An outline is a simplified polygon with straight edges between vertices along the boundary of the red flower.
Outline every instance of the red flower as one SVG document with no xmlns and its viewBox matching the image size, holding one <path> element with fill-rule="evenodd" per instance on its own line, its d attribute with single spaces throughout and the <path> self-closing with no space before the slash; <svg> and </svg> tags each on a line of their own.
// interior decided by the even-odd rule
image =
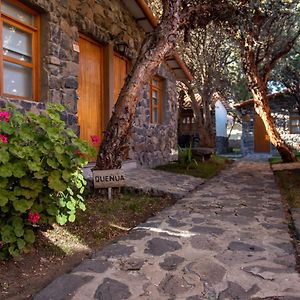
<svg viewBox="0 0 300 300">
<path fill-rule="evenodd" d="M 0 140 L 4 143 L 8 143 L 8 137 L 5 135 L 1 135 L 0 133 Z"/>
<path fill-rule="evenodd" d="M 82 152 L 78 149 L 77 148 L 74 152 L 74 154 L 75 154 L 79 156 L 83 156 Z"/>
<path fill-rule="evenodd" d="M 40 217 L 41 216 L 37 213 L 30 212 L 28 215 L 28 220 L 33 223 L 37 223 L 39 221 Z"/>
<path fill-rule="evenodd" d="M 0 121 L 4 121 L 9 122 L 9 118 L 10 118 L 9 112 L 5 111 L 3 111 L 1 112 L 0 110 Z"/>
<path fill-rule="evenodd" d="M 100 141 L 100 137 L 96 135 L 92 135 L 91 138 L 92 143 L 93 145 L 97 145 Z"/>
</svg>

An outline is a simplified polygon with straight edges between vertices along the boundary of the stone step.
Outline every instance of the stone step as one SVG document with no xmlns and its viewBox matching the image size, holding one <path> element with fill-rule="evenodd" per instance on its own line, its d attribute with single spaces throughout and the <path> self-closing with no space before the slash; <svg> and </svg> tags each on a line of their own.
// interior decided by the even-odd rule
<svg viewBox="0 0 300 300">
<path fill-rule="evenodd" d="M 127 160 L 123 162 L 122 165 L 121 169 L 125 171 L 136 169 L 140 167 L 140 165 L 136 162 L 138 161 L 132 160 Z"/>
</svg>

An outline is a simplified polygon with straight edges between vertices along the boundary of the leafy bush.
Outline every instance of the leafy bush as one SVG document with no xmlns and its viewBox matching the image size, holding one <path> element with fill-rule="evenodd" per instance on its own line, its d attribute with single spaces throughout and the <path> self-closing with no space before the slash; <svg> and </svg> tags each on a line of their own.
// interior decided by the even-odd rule
<svg viewBox="0 0 300 300">
<path fill-rule="evenodd" d="M 51 224 L 56 222 L 62 225 L 69 221 L 74 222 L 77 209 L 85 210 L 84 200 L 82 196 L 86 183 L 82 174 L 82 168 L 87 162 L 87 157 L 95 154 L 87 143 L 80 140 L 70 128 L 66 128 L 66 124 L 60 119 L 60 114 L 63 110 L 62 106 L 51 104 L 47 109 L 38 115 L 29 112 L 24 114 L 16 111 L 12 106 L 8 106 L 4 111 L 0 112 L 0 259 L 18 255 L 23 252 L 28 250 L 35 240 L 34 230 L 40 224 Z"/>
<path fill-rule="evenodd" d="M 182 148 L 178 146 L 178 160 L 181 165 L 188 167 L 191 163 L 195 162 L 194 158 L 193 160 L 192 149 L 192 145 L 190 144 L 191 145 L 187 148 Z"/>
</svg>

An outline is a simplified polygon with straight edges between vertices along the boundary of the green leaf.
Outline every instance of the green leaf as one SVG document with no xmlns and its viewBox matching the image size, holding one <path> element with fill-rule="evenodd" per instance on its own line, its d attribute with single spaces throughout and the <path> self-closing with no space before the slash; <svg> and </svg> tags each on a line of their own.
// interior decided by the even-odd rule
<svg viewBox="0 0 300 300">
<path fill-rule="evenodd" d="M 82 211 L 86 211 L 86 207 L 84 203 L 83 202 L 79 202 L 79 207 Z"/>
<path fill-rule="evenodd" d="M 13 207 L 14 205 L 15 210 L 20 212 L 23 213 L 30 209 L 32 206 L 34 201 L 33 200 L 31 201 L 23 199 L 19 199 L 19 200 L 13 202 Z"/>
<path fill-rule="evenodd" d="M 6 163 L 5 165 L 0 166 L 0 177 L 2 177 L 6 178 L 12 176 L 12 165 L 10 163 Z"/>
<path fill-rule="evenodd" d="M 15 162 L 17 163 L 13 163 L 13 176 L 18 177 L 16 178 L 21 178 L 26 175 L 26 171 L 25 170 L 22 162 Z"/>
<path fill-rule="evenodd" d="M 57 170 L 55 170 L 51 172 L 49 178 L 48 176 L 49 187 L 57 192 L 66 190 L 67 186 L 65 182 L 61 179 L 61 173 Z"/>
<path fill-rule="evenodd" d="M 30 127 L 26 124 L 25 123 L 23 127 L 21 127 L 19 135 L 22 140 L 26 142 L 31 141 L 35 140 L 34 139 L 34 132 L 32 132 L 32 128 Z"/>
<path fill-rule="evenodd" d="M 51 204 L 47 209 L 48 214 L 52 216 L 56 216 L 57 215 L 59 211 L 56 205 L 55 204 Z"/>
<path fill-rule="evenodd" d="M 68 168 L 70 164 L 70 159 L 68 158 L 69 157 L 63 154 L 57 154 L 56 157 L 58 161 L 64 168 Z"/>
<path fill-rule="evenodd" d="M 76 214 L 73 214 L 69 215 L 68 219 L 70 222 L 74 222 L 76 218 L 75 215 Z"/>
<path fill-rule="evenodd" d="M 17 239 L 12 226 L 8 225 L 7 225 L 2 226 L 0 233 L 1 231 L 2 241 L 5 243 L 14 243 Z"/>
<path fill-rule="evenodd" d="M 56 216 L 56 220 L 59 225 L 64 225 L 67 221 L 68 220 L 66 215 L 62 214 Z"/>
<path fill-rule="evenodd" d="M 24 234 L 24 224 L 22 218 L 16 216 L 12 218 L 12 225 L 14 230 L 14 234 L 15 233 L 17 237 L 22 237 Z"/>
<path fill-rule="evenodd" d="M 75 210 L 75 206 L 73 202 L 72 201 L 68 201 L 66 205 L 66 207 L 70 210 Z"/>
<path fill-rule="evenodd" d="M 60 154 L 64 153 L 65 150 L 63 149 L 65 148 L 59 145 L 58 145 L 54 147 L 54 149 L 56 153 Z"/>
<path fill-rule="evenodd" d="M 24 235 L 24 231 L 23 226 L 16 226 L 15 228 L 14 226 L 14 231 L 16 236 L 18 237 L 22 237 Z"/>
<path fill-rule="evenodd" d="M 25 246 L 26 244 L 24 240 L 22 239 L 18 239 L 17 242 L 18 247 L 21 251 Z"/>
<path fill-rule="evenodd" d="M 0 177 L 0 188 L 6 188 L 8 183 L 8 179 L 6 178 L 4 178 Z M 0 193 L 1 195 L 1 191 Z"/>
<path fill-rule="evenodd" d="M 18 145 L 10 145 L 10 146 L 9 150 L 11 154 L 19 158 L 23 159 L 25 156 L 25 152 L 24 152 L 22 147 Z"/>
<path fill-rule="evenodd" d="M 1 148 L 0 151 L 0 162 L 3 162 L 1 163 L 6 164 L 9 160 L 10 159 L 10 155 L 7 149 L 3 148 Z"/>
<path fill-rule="evenodd" d="M 77 137 L 73 130 L 71 128 L 67 128 L 66 130 L 66 134 L 67 133 L 69 137 L 73 137 L 76 138 Z"/>
<path fill-rule="evenodd" d="M 14 245 L 13 245 L 8 248 L 10 249 L 8 249 L 11 256 L 16 257 L 20 255 L 20 251 L 16 248 L 15 247 Z"/>
<path fill-rule="evenodd" d="M 29 170 L 35 172 L 40 171 L 41 167 L 39 162 L 34 161 L 30 160 L 28 160 L 27 163 Z"/>
<path fill-rule="evenodd" d="M 8 203 L 9 199 L 6 191 L 1 191 L 0 189 L 0 207 L 4 206 Z"/>
<path fill-rule="evenodd" d="M 34 177 L 37 179 L 42 179 L 48 176 L 49 174 L 49 172 L 45 170 L 41 169 L 39 171 L 34 173 Z"/>
<path fill-rule="evenodd" d="M 72 175 L 70 171 L 65 169 L 64 171 L 63 169 L 62 177 L 66 182 L 70 179 Z"/>
<path fill-rule="evenodd" d="M 15 130 L 10 124 L 11 123 L 3 122 L 2 121 L 1 127 L 1 131 L 6 134 L 11 135 L 13 134 Z"/>
<path fill-rule="evenodd" d="M 69 187 L 68 186 L 67 191 L 72 197 L 74 194 L 73 190 Z"/>
<path fill-rule="evenodd" d="M 35 237 L 34 232 L 30 229 L 26 229 L 24 235 L 24 240 L 28 243 L 33 244 L 35 240 Z"/>
<path fill-rule="evenodd" d="M 48 158 L 47 160 L 47 164 L 54 169 L 57 169 L 59 165 L 58 166 L 58 162 L 54 159 Z"/>
</svg>

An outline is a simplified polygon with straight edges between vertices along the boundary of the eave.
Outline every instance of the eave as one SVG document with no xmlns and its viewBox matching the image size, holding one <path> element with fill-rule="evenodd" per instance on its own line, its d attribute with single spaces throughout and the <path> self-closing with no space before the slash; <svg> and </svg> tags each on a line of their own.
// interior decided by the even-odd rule
<svg viewBox="0 0 300 300">
<path fill-rule="evenodd" d="M 152 11 L 149 7 L 144 0 L 123 0 L 124 4 L 130 12 L 139 26 L 147 33 L 151 33 L 158 24 L 158 22 Z M 174 54 L 166 59 L 166 62 L 171 69 L 174 73 L 177 80 L 182 81 L 186 81 L 186 80 L 190 81 L 194 80 L 189 70 L 186 65 L 180 57 L 178 53 L 174 50 Z"/>
</svg>

